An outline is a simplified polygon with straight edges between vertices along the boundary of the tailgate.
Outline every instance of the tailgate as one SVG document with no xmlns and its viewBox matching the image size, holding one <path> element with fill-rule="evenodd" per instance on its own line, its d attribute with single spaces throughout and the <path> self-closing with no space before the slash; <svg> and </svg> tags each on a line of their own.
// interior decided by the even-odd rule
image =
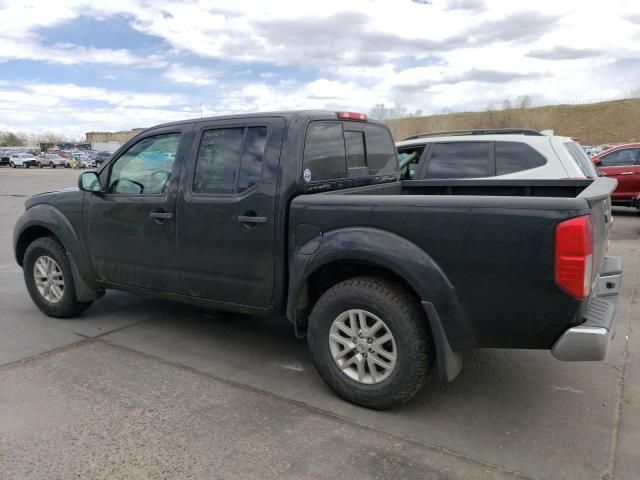
<svg viewBox="0 0 640 480">
<path fill-rule="evenodd" d="M 593 273 L 593 282 L 602 270 L 608 246 L 609 233 L 613 222 L 611 211 L 611 203 L 610 196 L 618 184 L 615 179 L 598 177 L 592 182 L 590 186 L 580 193 L 579 198 L 586 200 L 589 206 L 592 221 L 594 246 Z"/>
</svg>

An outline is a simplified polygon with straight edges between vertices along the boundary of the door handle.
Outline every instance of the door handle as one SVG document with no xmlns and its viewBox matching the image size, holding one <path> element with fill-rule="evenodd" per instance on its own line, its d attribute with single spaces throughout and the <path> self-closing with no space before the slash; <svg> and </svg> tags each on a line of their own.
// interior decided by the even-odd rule
<svg viewBox="0 0 640 480">
<path fill-rule="evenodd" d="M 149 217 L 153 219 L 155 223 L 161 224 L 165 222 L 170 219 L 174 218 L 174 213 L 170 212 L 150 212 Z"/>
<path fill-rule="evenodd" d="M 266 223 L 267 221 L 267 217 L 255 216 L 238 216 L 237 219 L 238 223 L 250 223 L 254 224 L 261 223 Z"/>
</svg>

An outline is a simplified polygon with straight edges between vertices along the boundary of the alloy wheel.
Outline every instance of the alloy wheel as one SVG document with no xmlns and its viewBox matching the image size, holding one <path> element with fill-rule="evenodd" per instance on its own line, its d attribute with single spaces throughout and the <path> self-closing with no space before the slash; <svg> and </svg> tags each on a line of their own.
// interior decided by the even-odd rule
<svg viewBox="0 0 640 480">
<path fill-rule="evenodd" d="M 377 384 L 388 378 L 394 370 L 397 360 L 397 352 L 395 340 L 391 331 L 384 321 L 374 314 L 362 309 L 352 309 L 342 313 L 335 318 L 330 328 L 329 337 L 329 345 L 331 354 L 335 362 L 344 374 L 354 381 L 364 384 Z"/>
<path fill-rule="evenodd" d="M 47 302 L 54 304 L 59 302 L 63 297 L 65 285 L 62 270 L 56 261 L 49 256 L 43 255 L 38 258 L 34 263 L 33 272 L 35 283 L 39 293 Z"/>
</svg>

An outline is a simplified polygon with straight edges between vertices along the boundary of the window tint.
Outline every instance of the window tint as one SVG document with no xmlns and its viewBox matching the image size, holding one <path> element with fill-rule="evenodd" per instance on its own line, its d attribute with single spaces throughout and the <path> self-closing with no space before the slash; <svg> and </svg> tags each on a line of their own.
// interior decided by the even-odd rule
<svg viewBox="0 0 640 480">
<path fill-rule="evenodd" d="M 358 124 L 359 131 L 348 130 L 343 133 L 343 122 L 331 121 L 320 121 L 309 124 L 305 145 L 304 162 L 305 182 L 370 176 L 389 175 L 397 172 L 398 164 L 394 143 L 387 129 L 379 126 L 367 124 Z M 345 127 L 349 128 L 349 122 L 345 122 Z"/>
<path fill-rule="evenodd" d="M 202 136 L 198 152 L 193 183 L 193 192 L 201 194 L 227 194 L 245 191 L 258 184 L 261 177 L 263 160 L 267 137 L 267 127 L 240 127 L 204 131 Z"/>
<path fill-rule="evenodd" d="M 357 168 L 366 167 L 364 132 L 349 131 L 345 131 L 345 140 L 347 160 L 347 166 L 349 170 Z"/>
<path fill-rule="evenodd" d="M 387 129 L 373 125 L 365 125 L 366 138 L 367 160 L 369 170 L 371 175 L 388 175 L 397 172 L 398 168 L 398 162 L 394 142 Z"/>
<path fill-rule="evenodd" d="M 436 143 L 433 147 L 429 163 L 427 177 L 439 179 L 450 178 L 468 178 L 494 176 L 492 171 L 491 173 L 490 144 L 486 142 L 458 142 L 456 143 Z"/>
<path fill-rule="evenodd" d="M 253 127 L 248 129 L 242 156 L 238 187 L 237 191 L 241 192 L 251 188 L 259 183 L 262 172 L 263 159 L 266 146 L 267 136 L 267 127 Z"/>
<path fill-rule="evenodd" d="M 109 193 L 155 195 L 165 193 L 169 183 L 181 136 L 178 132 L 147 137 L 141 140 L 132 146 L 115 162 L 111 171 L 108 190 Z"/>
<path fill-rule="evenodd" d="M 505 142 L 499 141 L 495 143 L 496 171 L 496 175 L 503 175 L 536 168 L 546 164 L 546 158 L 530 146 L 524 143 L 516 142 Z"/>
<path fill-rule="evenodd" d="M 305 181 L 315 181 L 345 178 L 347 172 L 346 168 L 345 145 L 342 127 L 342 122 L 313 122 L 309 125 L 306 136 L 304 158 Z M 307 169 L 311 175 L 307 176 Z"/>
<path fill-rule="evenodd" d="M 584 175 L 589 178 L 594 178 L 597 176 L 597 172 L 590 158 L 586 154 L 579 144 L 572 142 L 565 142 L 564 146 L 578 166 Z"/>
<path fill-rule="evenodd" d="M 401 178 L 408 180 L 415 179 L 417 175 L 417 170 L 420 158 L 424 150 L 424 146 L 417 146 L 419 147 L 408 148 L 400 150 L 398 154 L 398 158 Z"/>
<path fill-rule="evenodd" d="M 611 153 L 602 157 L 600 164 L 600 166 L 604 167 L 613 166 L 627 166 L 634 165 L 638 156 L 639 149 L 623 149 Z"/>
</svg>

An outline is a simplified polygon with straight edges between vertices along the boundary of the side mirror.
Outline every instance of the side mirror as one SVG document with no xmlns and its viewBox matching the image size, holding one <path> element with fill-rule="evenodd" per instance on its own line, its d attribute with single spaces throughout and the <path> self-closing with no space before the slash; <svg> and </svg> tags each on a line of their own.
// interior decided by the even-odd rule
<svg viewBox="0 0 640 480">
<path fill-rule="evenodd" d="M 94 193 L 102 191 L 102 187 L 98 175 L 94 172 L 83 172 L 79 177 L 78 182 L 78 186 L 80 190 Z"/>
</svg>

